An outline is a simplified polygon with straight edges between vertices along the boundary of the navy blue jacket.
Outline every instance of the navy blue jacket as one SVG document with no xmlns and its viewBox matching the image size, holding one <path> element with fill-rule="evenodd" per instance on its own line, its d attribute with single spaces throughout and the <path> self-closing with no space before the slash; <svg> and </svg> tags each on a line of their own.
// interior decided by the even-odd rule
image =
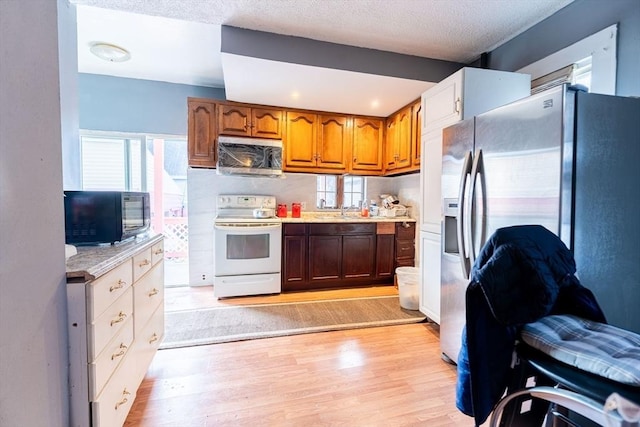
<svg viewBox="0 0 640 427">
<path fill-rule="evenodd" d="M 483 247 L 473 266 L 469 284 L 466 291 L 466 324 L 462 339 L 462 346 L 458 359 L 458 369 L 456 405 L 463 413 L 474 417 L 477 426 L 485 421 L 503 394 L 509 382 L 515 341 L 522 325 L 552 314 L 572 314 L 588 319 L 605 323 L 605 318 L 592 293 L 581 285 L 575 274 L 576 268 L 572 254 L 558 237 L 540 225 L 527 225 L 502 228 L 496 231 Z"/>
</svg>

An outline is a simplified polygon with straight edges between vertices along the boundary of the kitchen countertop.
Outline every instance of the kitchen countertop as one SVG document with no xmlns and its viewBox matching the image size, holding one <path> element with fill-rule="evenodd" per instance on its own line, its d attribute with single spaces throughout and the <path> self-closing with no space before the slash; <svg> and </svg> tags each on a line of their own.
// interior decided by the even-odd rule
<svg viewBox="0 0 640 427">
<path fill-rule="evenodd" d="M 286 218 L 281 218 L 283 223 L 337 223 L 356 222 L 360 223 L 375 222 L 416 222 L 415 219 L 407 216 L 389 217 L 383 217 L 379 216 L 371 217 L 362 217 L 358 214 L 357 216 L 351 214 L 343 216 L 340 212 L 303 212 L 300 218 L 292 218 L 290 212 Z"/>
<path fill-rule="evenodd" d="M 105 274 L 124 262 L 133 255 L 141 250 L 151 246 L 162 240 L 163 234 L 144 234 L 138 236 L 134 239 L 112 245 L 108 244 L 89 246 L 77 246 L 77 254 L 68 258 L 66 262 L 66 276 L 68 280 L 79 281 L 88 281 L 93 280 Z"/>
</svg>

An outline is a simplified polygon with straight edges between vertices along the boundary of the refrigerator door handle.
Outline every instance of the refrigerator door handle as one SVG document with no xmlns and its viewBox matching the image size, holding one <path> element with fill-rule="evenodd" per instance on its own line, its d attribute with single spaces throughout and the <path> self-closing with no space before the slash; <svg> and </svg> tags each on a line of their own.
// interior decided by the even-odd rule
<svg viewBox="0 0 640 427">
<path fill-rule="evenodd" d="M 458 248 L 463 275 L 465 279 L 469 279 L 470 269 L 470 263 L 469 252 L 466 244 L 467 240 L 465 232 L 466 230 L 465 223 L 466 213 L 465 204 L 465 195 L 467 188 L 468 179 L 471 175 L 472 167 L 472 154 L 469 150 L 465 155 L 460 181 L 458 204 L 457 227 L 457 238 Z"/>
<path fill-rule="evenodd" d="M 478 207 L 476 201 L 476 194 L 478 177 L 480 177 L 480 189 L 482 198 L 482 202 L 479 208 L 482 210 L 480 227 L 482 232 L 477 250 L 479 250 L 485 240 L 484 231 L 485 227 L 484 220 L 486 204 L 484 199 L 485 197 L 484 169 L 483 164 L 483 155 L 482 148 L 476 151 L 471 172 L 471 185 L 470 187 L 467 211 L 467 220 L 469 241 L 469 254 L 471 266 L 474 264 L 477 254 L 474 238 L 476 234 L 476 228 L 478 225 L 475 220 Z"/>
</svg>

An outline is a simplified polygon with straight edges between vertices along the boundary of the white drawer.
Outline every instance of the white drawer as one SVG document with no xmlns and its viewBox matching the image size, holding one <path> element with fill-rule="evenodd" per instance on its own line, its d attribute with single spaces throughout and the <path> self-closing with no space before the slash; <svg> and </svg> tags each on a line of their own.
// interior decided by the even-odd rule
<svg viewBox="0 0 640 427">
<path fill-rule="evenodd" d="M 87 297 L 88 317 L 87 321 L 91 322 L 103 313 L 105 309 L 115 302 L 119 297 L 123 295 L 133 282 L 132 263 L 130 258 L 124 263 L 87 285 Z"/>
<path fill-rule="evenodd" d="M 133 281 L 135 282 L 139 280 L 143 275 L 151 269 L 152 265 L 152 254 L 151 247 L 150 247 L 133 256 Z"/>
<path fill-rule="evenodd" d="M 160 345 L 164 336 L 164 308 L 161 304 L 152 315 L 150 320 L 141 333 L 137 335 L 135 343 L 136 374 L 137 384 L 141 383 L 148 369 L 150 364 Z"/>
<path fill-rule="evenodd" d="M 133 285 L 134 292 L 134 308 L 135 312 L 134 321 L 134 332 L 136 337 L 143 329 L 158 306 L 164 306 L 164 262 L 161 262 L 153 267 L 151 271 Z"/>
<path fill-rule="evenodd" d="M 133 319 L 129 318 L 124 323 L 123 329 L 110 341 L 94 362 L 89 364 L 89 400 L 95 400 L 100 393 L 111 376 L 130 351 L 133 341 Z"/>
<path fill-rule="evenodd" d="M 125 358 L 106 385 L 102 392 L 97 399 L 91 402 L 92 412 L 92 427 L 115 427 L 123 425 L 135 399 L 138 385 L 135 379 L 136 362 L 134 357 L 129 353 Z"/>
<path fill-rule="evenodd" d="M 161 241 L 152 246 L 151 251 L 152 265 L 156 265 L 158 262 L 164 258 L 164 241 Z"/>
<path fill-rule="evenodd" d="M 88 333 L 88 363 L 92 363 L 98 356 L 109 342 L 124 328 L 127 319 L 131 319 L 133 312 L 133 290 L 130 286 L 122 296 L 106 309 L 93 323 L 89 324 Z"/>
</svg>

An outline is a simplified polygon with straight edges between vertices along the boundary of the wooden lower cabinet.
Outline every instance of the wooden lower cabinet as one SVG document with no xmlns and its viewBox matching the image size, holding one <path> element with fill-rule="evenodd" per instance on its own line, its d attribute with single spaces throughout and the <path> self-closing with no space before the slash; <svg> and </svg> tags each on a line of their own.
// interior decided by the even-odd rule
<svg viewBox="0 0 640 427">
<path fill-rule="evenodd" d="M 415 266 L 415 223 L 401 222 L 397 222 L 395 225 L 395 261 L 396 267 L 408 266 L 412 267 Z"/>
<path fill-rule="evenodd" d="M 395 223 L 385 223 L 383 227 L 378 223 L 336 223 L 284 224 L 282 264 L 282 291 L 290 291 L 365 286 L 377 284 L 392 284 L 395 267 L 399 264 L 395 253 L 398 246 Z"/>
<path fill-rule="evenodd" d="M 379 278 L 385 277 L 392 278 L 394 274 L 394 254 L 395 238 L 394 234 L 377 234 L 376 255 L 376 276 Z"/>
<path fill-rule="evenodd" d="M 308 237 L 309 247 L 309 258 L 308 265 L 310 283 L 317 282 L 326 282 L 328 281 L 335 282 L 341 279 L 342 275 L 342 267 L 343 255 L 342 250 L 343 236 L 339 235 L 335 236 L 327 235 L 311 235 Z"/>
</svg>

